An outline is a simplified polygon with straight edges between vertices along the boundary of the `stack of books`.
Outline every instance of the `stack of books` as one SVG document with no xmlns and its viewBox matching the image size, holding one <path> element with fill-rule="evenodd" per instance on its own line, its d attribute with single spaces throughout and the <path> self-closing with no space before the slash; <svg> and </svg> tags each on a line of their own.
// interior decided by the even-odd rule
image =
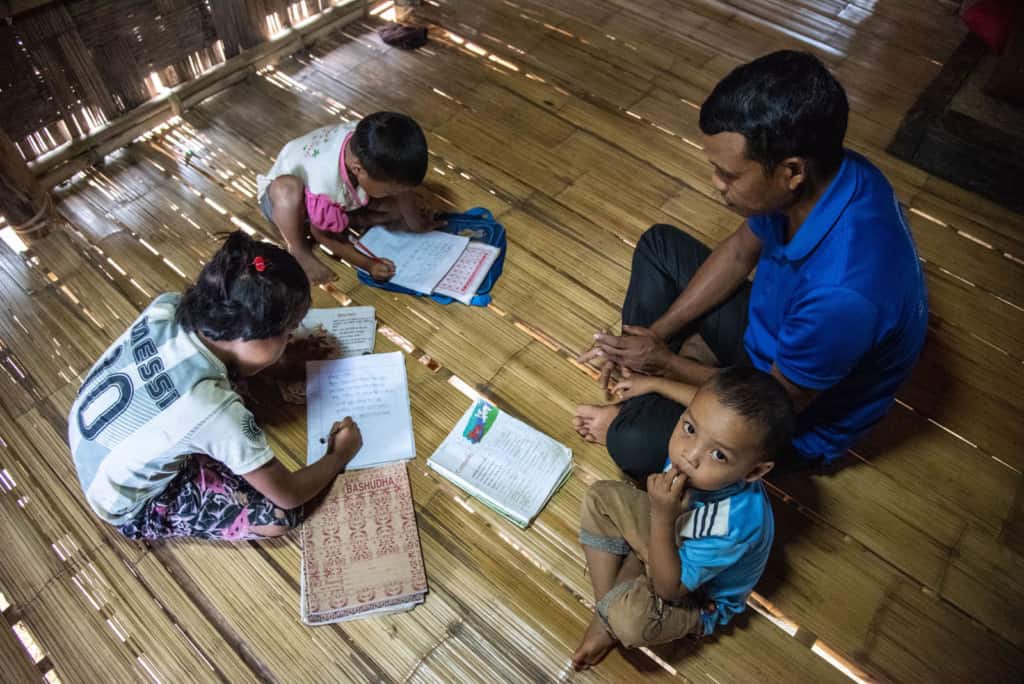
<svg viewBox="0 0 1024 684">
<path fill-rule="evenodd" d="M 375 468 L 345 472 L 337 477 L 322 502 L 303 524 L 300 610 L 302 621 L 309 625 L 321 625 L 408 610 L 422 602 L 428 589 L 407 470 L 404 461 Z"/>
</svg>

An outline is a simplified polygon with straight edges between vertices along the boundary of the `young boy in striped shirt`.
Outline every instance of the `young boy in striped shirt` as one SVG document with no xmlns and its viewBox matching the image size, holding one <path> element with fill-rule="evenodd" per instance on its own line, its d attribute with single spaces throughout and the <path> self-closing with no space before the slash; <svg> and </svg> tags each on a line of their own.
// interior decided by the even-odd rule
<svg viewBox="0 0 1024 684">
<path fill-rule="evenodd" d="M 746 600 L 764 571 L 774 534 L 773 515 L 761 480 L 773 467 L 776 456 L 790 441 L 794 427 L 794 406 L 782 386 L 771 375 L 749 367 L 724 369 L 698 389 L 673 383 L 672 392 L 687 408 L 672 434 L 664 472 L 649 476 L 646 493 L 623 481 L 595 482 L 584 497 L 580 534 L 597 603 L 595 615 L 572 659 L 575 670 L 586 669 L 600 662 L 618 642 L 628 648 L 666 643 L 688 635 L 706 636 L 744 610 Z M 631 375 L 614 387 L 622 399 L 651 392 L 664 392 L 663 378 Z"/>
</svg>

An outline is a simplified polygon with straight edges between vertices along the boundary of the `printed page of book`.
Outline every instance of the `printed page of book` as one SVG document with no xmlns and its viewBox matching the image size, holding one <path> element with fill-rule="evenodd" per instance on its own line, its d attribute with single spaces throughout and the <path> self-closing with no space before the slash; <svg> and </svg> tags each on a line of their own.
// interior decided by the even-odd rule
<svg viewBox="0 0 1024 684">
<path fill-rule="evenodd" d="M 471 241 L 455 264 L 434 289 L 436 293 L 452 297 L 468 305 L 500 253 L 500 248 L 477 241 Z"/>
<path fill-rule="evenodd" d="M 314 463 L 324 456 L 327 445 L 327 438 L 332 424 L 350 415 L 359 427 L 363 441 L 362 449 L 347 467 L 352 470 L 416 457 L 404 355 L 401 351 L 331 360 L 311 361 L 306 363 L 307 435 L 307 463 Z"/>
<path fill-rule="evenodd" d="M 437 231 L 416 234 L 407 232 L 391 231 L 381 226 L 375 226 L 366 232 L 359 241 L 377 257 L 389 259 L 395 263 L 395 275 L 389 282 L 395 285 L 423 293 L 430 294 L 445 275 L 449 272 L 469 243 L 470 238 Z"/>
<path fill-rule="evenodd" d="M 375 308 L 369 306 L 316 309 L 311 309 L 303 319 L 295 333 L 295 338 L 305 338 L 323 334 L 329 360 L 373 353 L 376 330 Z"/>
<path fill-rule="evenodd" d="M 302 585 L 300 612 L 304 623 L 323 623 L 404 609 L 422 600 L 427 586 L 411 491 L 405 464 L 395 463 L 375 469 L 345 472 L 335 480 L 321 504 L 311 513 L 302 526 Z"/>
<path fill-rule="evenodd" d="M 507 511 L 513 519 L 524 525 L 540 511 L 571 468 L 572 454 L 570 449 L 528 425 L 504 413 L 488 402 L 479 400 L 469 408 L 429 460 L 428 465 L 497 509 Z"/>
</svg>

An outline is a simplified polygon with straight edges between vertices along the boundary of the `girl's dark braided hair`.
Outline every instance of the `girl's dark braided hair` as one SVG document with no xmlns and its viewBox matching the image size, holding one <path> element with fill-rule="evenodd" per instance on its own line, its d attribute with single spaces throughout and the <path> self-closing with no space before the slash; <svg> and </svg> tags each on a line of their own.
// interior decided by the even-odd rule
<svg viewBox="0 0 1024 684">
<path fill-rule="evenodd" d="M 197 281 L 184 292 L 177 310 L 176 321 L 187 330 L 199 333 L 212 340 L 250 340 L 276 337 L 294 328 L 306 314 L 311 303 L 310 284 L 303 270 L 293 256 L 284 250 L 271 244 L 255 240 L 242 231 L 236 231 L 227 235 L 221 247 L 199 274 Z"/>
</svg>

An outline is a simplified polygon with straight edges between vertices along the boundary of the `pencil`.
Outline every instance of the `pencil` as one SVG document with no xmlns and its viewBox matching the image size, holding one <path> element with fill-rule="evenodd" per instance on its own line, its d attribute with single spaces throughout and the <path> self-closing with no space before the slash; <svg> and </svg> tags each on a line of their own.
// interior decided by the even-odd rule
<svg viewBox="0 0 1024 684">
<path fill-rule="evenodd" d="M 360 239 L 353 234 L 350 234 L 349 239 L 350 243 L 352 244 L 366 256 L 370 257 L 373 261 L 380 261 L 381 259 L 362 243 Z"/>
</svg>

